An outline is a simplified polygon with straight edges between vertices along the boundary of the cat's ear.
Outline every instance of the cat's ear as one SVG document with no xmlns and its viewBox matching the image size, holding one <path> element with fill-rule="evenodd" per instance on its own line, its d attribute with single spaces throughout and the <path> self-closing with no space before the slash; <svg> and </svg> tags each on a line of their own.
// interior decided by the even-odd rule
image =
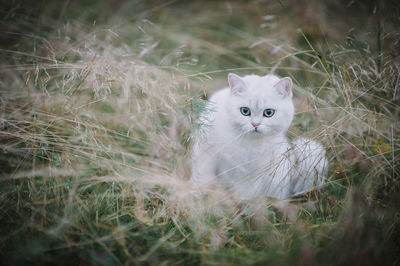
<svg viewBox="0 0 400 266">
<path fill-rule="evenodd" d="M 280 80 L 280 81 L 274 85 L 274 87 L 277 91 L 279 95 L 280 95 L 284 98 L 288 97 L 292 98 L 292 88 L 293 84 L 291 78 L 289 77 L 285 77 L 281 79 Z"/>
<path fill-rule="evenodd" d="M 245 84 L 241 77 L 235 74 L 231 73 L 229 73 L 228 76 L 228 83 L 232 93 L 235 94 L 239 94 L 245 90 Z"/>
</svg>

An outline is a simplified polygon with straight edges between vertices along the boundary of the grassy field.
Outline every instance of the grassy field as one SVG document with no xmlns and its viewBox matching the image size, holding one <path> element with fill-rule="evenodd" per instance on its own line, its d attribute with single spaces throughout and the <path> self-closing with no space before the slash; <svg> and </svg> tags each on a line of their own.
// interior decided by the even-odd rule
<svg viewBox="0 0 400 266">
<path fill-rule="evenodd" d="M 58 264 L 95 265 L 141 264 L 148 265 L 192 264 L 221 265 L 400 265 L 400 194 L 399 175 L 400 53 L 399 4 L 395 1 L 224 1 L 121 1 L 9 1 L 2 4 L 0 34 L 0 259 L 2 265 Z M 287 200 L 259 199 L 252 202 L 234 203 L 224 191 L 208 191 L 201 197 L 193 195 L 189 181 L 192 134 L 196 128 L 196 119 L 210 93 L 227 85 L 228 72 L 240 74 L 274 74 L 291 77 L 294 82 L 295 118 L 288 137 L 306 136 L 319 141 L 326 147 L 329 161 L 328 181 L 322 188 Z"/>
</svg>

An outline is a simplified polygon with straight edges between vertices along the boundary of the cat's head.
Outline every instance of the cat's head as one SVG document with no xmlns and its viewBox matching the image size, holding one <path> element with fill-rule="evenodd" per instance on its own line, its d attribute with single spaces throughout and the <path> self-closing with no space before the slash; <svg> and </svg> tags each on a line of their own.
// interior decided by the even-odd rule
<svg viewBox="0 0 400 266">
<path fill-rule="evenodd" d="M 230 73 L 228 76 L 228 81 L 230 89 L 230 94 L 227 105 L 228 117 L 234 128 L 240 132 L 237 133 L 252 136 L 261 136 L 266 135 L 270 136 L 284 134 L 290 125 L 294 115 L 294 108 L 292 98 L 292 81 L 288 76 L 281 79 L 273 75 L 260 76 L 252 75 L 241 77 L 235 74 Z"/>
</svg>

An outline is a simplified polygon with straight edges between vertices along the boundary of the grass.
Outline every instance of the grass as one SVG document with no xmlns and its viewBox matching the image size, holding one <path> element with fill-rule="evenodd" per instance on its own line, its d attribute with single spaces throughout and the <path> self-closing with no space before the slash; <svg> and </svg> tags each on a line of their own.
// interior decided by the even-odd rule
<svg viewBox="0 0 400 266">
<path fill-rule="evenodd" d="M 0 122 L 0 198 L 0 257 L 4 264 L 83 264 L 104 265 L 127 264 L 179 264 L 368 265 L 395 265 L 399 263 L 399 122 L 399 101 L 398 34 L 390 0 L 379 5 L 379 17 L 369 15 L 371 5 L 358 3 L 347 6 L 328 1 L 301 6 L 284 2 L 286 10 L 276 1 L 258 2 L 193 2 L 172 1 L 166 3 L 126 1 L 111 3 L 104 1 L 67 2 L 63 5 L 42 1 L 36 5 L 16 1 L 5 5 L 0 30 L 3 39 L 0 51 Z M 329 161 L 328 182 L 324 187 L 286 201 L 270 199 L 243 203 L 233 202 L 224 191 L 208 191 L 205 197 L 197 197 L 190 193 L 190 154 L 195 121 L 209 94 L 225 85 L 228 72 L 261 74 L 272 73 L 293 78 L 295 85 L 296 116 L 288 137 L 306 136 L 318 140 L 326 147 Z M 333 16 L 339 16 L 342 20 L 332 23 Z M 351 32 L 348 25 L 359 25 Z"/>
</svg>

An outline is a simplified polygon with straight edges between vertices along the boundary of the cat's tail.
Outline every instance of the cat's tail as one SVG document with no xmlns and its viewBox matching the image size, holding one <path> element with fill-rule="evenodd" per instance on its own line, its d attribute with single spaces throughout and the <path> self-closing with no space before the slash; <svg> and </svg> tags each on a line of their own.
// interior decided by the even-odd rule
<svg viewBox="0 0 400 266">
<path fill-rule="evenodd" d="M 291 193 L 296 194 L 301 192 L 308 191 L 318 186 L 322 185 L 325 181 L 327 175 L 328 165 L 328 161 L 326 157 L 326 153 L 324 147 L 319 143 L 310 139 L 304 138 L 297 138 L 292 144 L 295 163 L 292 172 L 292 184 Z"/>
</svg>

